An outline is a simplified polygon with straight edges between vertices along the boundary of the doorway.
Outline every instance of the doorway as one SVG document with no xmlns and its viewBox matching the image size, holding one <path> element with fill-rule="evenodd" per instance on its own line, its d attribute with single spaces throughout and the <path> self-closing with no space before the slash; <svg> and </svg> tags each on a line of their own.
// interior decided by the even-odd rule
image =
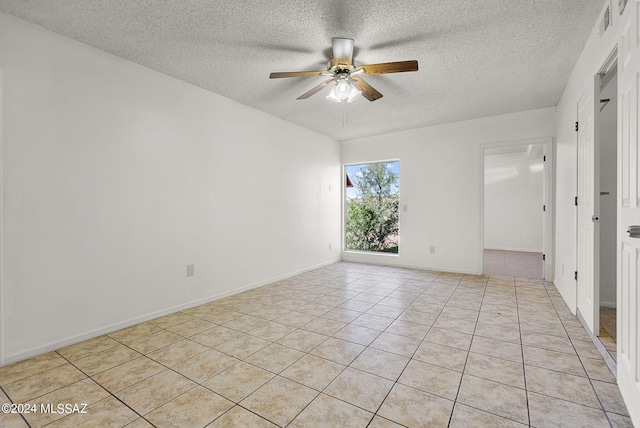
<svg viewBox="0 0 640 428">
<path fill-rule="evenodd" d="M 618 123 L 617 74 L 617 51 L 614 50 L 597 74 L 590 77 L 578 101 L 577 108 L 577 197 L 576 201 L 577 211 L 576 287 L 577 315 L 609 363 L 615 364 L 613 358 L 609 358 L 607 350 L 600 346 L 605 341 L 596 339 L 602 335 L 601 313 L 605 315 L 605 320 L 610 319 L 611 311 L 616 306 L 617 238 L 617 129 Z M 611 333 L 607 334 L 613 340 L 616 334 L 615 324 L 608 323 Z M 607 341 L 610 348 L 615 348 L 615 342 Z M 603 339 L 606 332 L 602 332 Z"/>
<path fill-rule="evenodd" d="M 545 249 L 546 239 L 546 216 L 548 212 L 546 187 L 547 179 L 545 166 L 547 145 L 544 140 L 534 140 L 508 143 L 484 148 L 484 220 L 483 271 L 485 275 L 498 275 L 539 280 L 545 279 L 546 259 Z"/>
<path fill-rule="evenodd" d="M 599 236 L 599 282 L 600 286 L 599 301 L 600 326 L 598 337 L 613 360 L 616 361 L 616 304 L 617 296 L 616 275 L 617 261 L 616 254 L 617 246 L 616 242 L 617 224 L 617 81 L 617 68 L 615 63 L 610 70 L 601 75 L 599 108 L 597 114 L 600 141 L 598 154 L 600 171 L 599 178 L 600 187 Z"/>
</svg>

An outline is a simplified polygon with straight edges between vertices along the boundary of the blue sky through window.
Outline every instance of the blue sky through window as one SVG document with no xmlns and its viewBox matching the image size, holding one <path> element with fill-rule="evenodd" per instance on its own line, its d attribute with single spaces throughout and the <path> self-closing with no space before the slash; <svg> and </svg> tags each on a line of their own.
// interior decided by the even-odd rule
<svg viewBox="0 0 640 428">
<path fill-rule="evenodd" d="M 346 165 L 344 170 L 354 184 L 354 187 L 350 188 L 346 188 L 346 195 L 349 200 L 358 196 L 356 187 L 355 186 L 355 182 L 361 171 L 367 164 L 360 164 L 358 165 Z M 381 162 L 386 164 L 387 169 L 395 173 L 399 178 L 399 161 L 391 161 L 389 162 Z M 397 186 L 394 186 L 393 192 L 397 192 L 398 190 Z"/>
</svg>

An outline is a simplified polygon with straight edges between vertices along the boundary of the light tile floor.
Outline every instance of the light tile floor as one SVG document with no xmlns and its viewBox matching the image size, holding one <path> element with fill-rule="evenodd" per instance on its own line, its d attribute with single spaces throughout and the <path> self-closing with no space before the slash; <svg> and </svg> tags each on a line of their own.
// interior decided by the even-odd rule
<svg viewBox="0 0 640 428">
<path fill-rule="evenodd" d="M 600 333 L 599 338 L 607 351 L 615 362 L 617 358 L 616 329 L 616 308 L 600 307 Z"/>
<path fill-rule="evenodd" d="M 345 263 L 338 263 L 249 291 L 150 321 L 1 368 L 0 373 L 0 402 L 36 403 L 38 412 L 0 415 L 1 427 L 153 427 L 310 427 L 526 427 L 632 427 L 627 411 L 609 370 L 577 319 L 571 315 L 553 284 L 510 277 L 465 275 Z M 86 414 L 41 413 L 40 404 L 87 403 Z"/>
</svg>

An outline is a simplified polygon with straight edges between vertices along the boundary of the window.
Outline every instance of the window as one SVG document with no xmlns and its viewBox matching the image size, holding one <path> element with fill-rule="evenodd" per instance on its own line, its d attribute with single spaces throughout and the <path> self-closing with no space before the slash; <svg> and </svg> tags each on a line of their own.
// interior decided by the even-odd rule
<svg viewBox="0 0 640 428">
<path fill-rule="evenodd" d="M 394 161 L 345 166 L 346 200 L 345 226 L 346 236 L 346 251 L 362 251 L 392 253 L 398 253 L 399 187 L 399 161 Z"/>
</svg>

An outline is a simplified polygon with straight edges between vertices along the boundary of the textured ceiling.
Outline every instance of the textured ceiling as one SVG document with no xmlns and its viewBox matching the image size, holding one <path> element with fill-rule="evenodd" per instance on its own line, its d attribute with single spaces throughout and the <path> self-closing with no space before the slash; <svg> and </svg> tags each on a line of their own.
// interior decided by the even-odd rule
<svg viewBox="0 0 640 428">
<path fill-rule="evenodd" d="M 317 132 L 342 140 L 498 114 L 556 105 L 577 59 L 604 4 L 603 0 L 303 0 L 179 0 L 167 1 L 135 0 L 0 0 L 0 10 L 129 60 L 191 83 Z M 322 70 L 330 57 L 331 37 L 346 37 L 355 39 L 354 62 L 361 64 L 417 59 L 420 65 L 419 72 L 370 76 L 365 79 L 385 96 L 372 103 L 363 98 L 346 107 L 325 100 L 328 88 L 306 100 L 295 99 L 327 77 L 313 77 L 269 80 L 270 71 Z M 349 123 L 343 125 L 345 113 Z"/>
</svg>

